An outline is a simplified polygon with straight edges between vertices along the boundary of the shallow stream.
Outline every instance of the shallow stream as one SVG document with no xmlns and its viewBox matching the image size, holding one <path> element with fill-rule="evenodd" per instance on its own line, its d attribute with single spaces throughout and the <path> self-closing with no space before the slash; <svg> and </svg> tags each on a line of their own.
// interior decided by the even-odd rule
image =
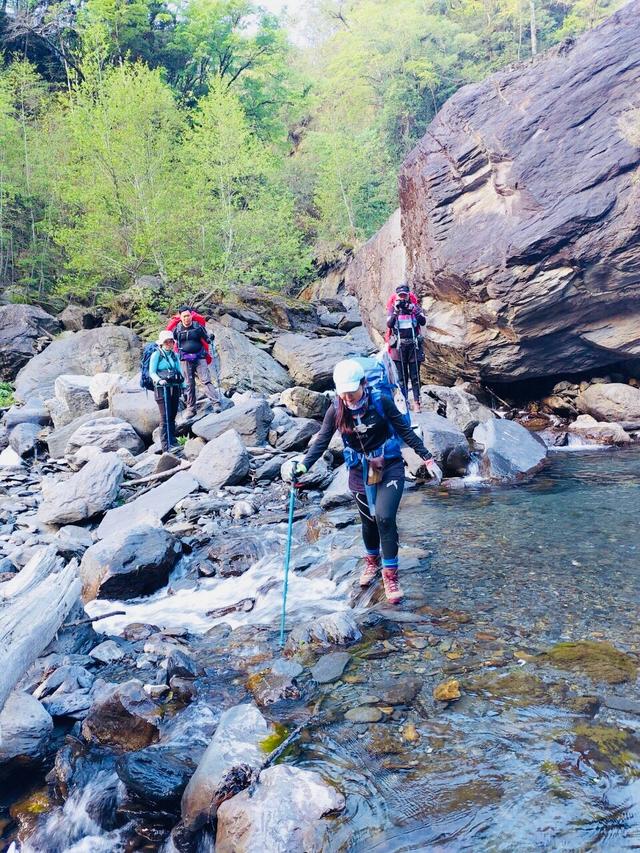
<svg viewBox="0 0 640 853">
<path fill-rule="evenodd" d="M 462 491 L 408 490 L 401 507 L 401 580 L 406 593 L 405 605 L 394 612 L 385 606 L 379 589 L 359 594 L 354 587 L 360 535 L 350 507 L 295 524 L 294 574 L 290 588 L 288 628 L 318 614 L 353 605 L 363 619 L 365 640 L 350 649 L 352 658 L 341 681 L 321 687 L 299 701 L 266 708 L 265 714 L 293 726 L 320 706 L 324 721 L 308 728 L 283 760 L 318 771 L 347 795 L 347 809 L 332 824 L 326 851 L 516 851 L 616 851 L 640 849 L 640 690 L 635 665 L 640 657 L 640 449 L 621 452 L 553 455 L 547 468 L 529 484 L 508 488 L 473 487 Z M 249 642 L 246 628 L 228 641 L 231 655 L 243 643 L 274 652 L 280 607 L 283 525 L 270 526 L 261 532 L 263 552 L 256 564 L 240 578 L 200 580 L 197 591 L 181 588 L 182 567 L 172 581 L 176 592 L 131 603 L 93 602 L 91 614 L 126 608 L 126 615 L 102 622 L 101 630 L 117 633 L 131 621 L 204 630 L 225 622 L 236 628 L 269 624 L 272 630 Z M 82 830 L 55 850 L 124 849 L 113 832 L 102 835 L 90 826 L 91 845 L 82 844 Z M 561 655 L 547 659 L 540 654 L 558 643 L 589 640 L 578 663 Z M 457 679 L 462 698 L 447 704 L 433 700 L 434 686 L 449 678 Z M 353 724 L 344 720 L 344 712 L 357 707 L 380 708 L 379 722 Z M 207 612 L 249 598 L 257 598 L 251 609 L 211 618 Z M 628 654 L 623 663 L 607 660 L 605 642 Z M 42 816 L 39 829 L 62 816 Z"/>
</svg>

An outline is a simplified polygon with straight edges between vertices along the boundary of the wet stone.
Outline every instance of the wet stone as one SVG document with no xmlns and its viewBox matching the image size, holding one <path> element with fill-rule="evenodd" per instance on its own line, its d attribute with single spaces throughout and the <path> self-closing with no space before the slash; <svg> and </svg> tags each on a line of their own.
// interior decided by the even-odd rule
<svg viewBox="0 0 640 853">
<path fill-rule="evenodd" d="M 352 656 L 345 652 L 337 652 L 322 656 L 311 670 L 313 679 L 320 684 L 333 682 L 341 677 Z"/>
<path fill-rule="evenodd" d="M 375 689 L 379 695 L 382 702 L 389 705 L 408 705 L 414 700 L 422 688 L 423 682 L 418 678 L 404 677 L 401 679 L 390 679 L 381 685 L 377 685 Z"/>
<path fill-rule="evenodd" d="M 636 715 L 640 715 L 640 702 L 620 696 L 608 695 L 603 698 L 603 703 L 607 708 Z"/>
<path fill-rule="evenodd" d="M 546 662 L 558 668 L 583 673 L 595 681 L 616 684 L 631 681 L 636 678 L 638 668 L 636 662 L 630 657 L 606 642 L 588 641 L 558 643 L 539 658 L 539 662 Z"/>
<path fill-rule="evenodd" d="M 377 723 L 382 719 L 383 713 L 380 708 L 367 706 L 363 706 L 351 709 L 345 713 L 345 719 L 353 723 Z"/>
</svg>

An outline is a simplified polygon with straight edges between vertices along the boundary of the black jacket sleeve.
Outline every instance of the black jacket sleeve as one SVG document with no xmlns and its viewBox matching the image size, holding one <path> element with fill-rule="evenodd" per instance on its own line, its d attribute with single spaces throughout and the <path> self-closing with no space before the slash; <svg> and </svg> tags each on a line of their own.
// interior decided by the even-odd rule
<svg viewBox="0 0 640 853">
<path fill-rule="evenodd" d="M 422 458 L 426 460 L 432 458 L 432 455 L 421 440 L 406 421 L 404 417 L 397 408 L 391 398 L 385 395 L 381 396 L 383 409 L 398 436 Z"/>
<path fill-rule="evenodd" d="M 211 339 L 212 339 L 210 335 L 207 331 L 205 327 L 200 324 L 198 324 L 199 327 L 201 331 L 201 339 L 207 343 L 211 343 Z"/>
<path fill-rule="evenodd" d="M 316 435 L 303 460 L 303 464 L 306 466 L 307 470 L 319 459 L 328 447 L 336 429 L 336 410 L 334 404 L 332 403 L 326 413 L 320 430 Z"/>
<path fill-rule="evenodd" d="M 424 313 L 423 313 L 421 309 L 416 315 L 418 323 L 421 327 L 426 325 L 426 317 Z"/>
</svg>

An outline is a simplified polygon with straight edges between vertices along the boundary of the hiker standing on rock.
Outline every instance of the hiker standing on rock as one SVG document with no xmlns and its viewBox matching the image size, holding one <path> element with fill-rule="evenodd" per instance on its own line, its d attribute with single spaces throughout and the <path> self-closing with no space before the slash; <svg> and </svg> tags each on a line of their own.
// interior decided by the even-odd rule
<svg viewBox="0 0 640 853">
<path fill-rule="evenodd" d="M 167 330 L 160 332 L 157 343 L 157 349 L 153 352 L 149 361 L 149 374 L 154 386 L 154 397 L 159 408 L 160 414 L 161 445 L 164 452 L 168 451 L 177 444 L 175 436 L 175 420 L 184 383 L 180 362 L 174 350 L 174 342 L 172 333 Z"/>
<path fill-rule="evenodd" d="M 420 365 L 424 360 L 423 343 L 419 328 L 426 325 L 426 318 L 415 295 L 410 292 L 408 285 L 403 284 L 396 288 L 396 293 L 390 298 L 387 304 L 388 351 L 396 366 L 402 391 L 407 400 L 410 379 L 413 398 L 412 408 L 414 412 L 420 412 L 420 382 L 419 375 Z"/>
<path fill-rule="evenodd" d="M 207 360 L 210 358 L 208 348 L 212 341 L 203 324 L 195 321 L 192 310 L 186 306 L 179 308 L 180 320 L 173 330 L 173 336 L 178 348 L 178 353 L 186 385 L 187 407 L 185 414 L 188 418 L 196 414 L 196 376 L 202 385 L 206 395 L 214 405 L 214 411 L 220 411 L 220 398 L 211 381 Z"/>
<path fill-rule="evenodd" d="M 354 496 L 362 522 L 362 534 L 366 552 L 365 566 L 359 578 L 360 587 L 370 586 L 381 567 L 386 597 L 391 604 L 399 603 L 403 595 L 398 579 L 398 554 L 399 544 L 396 517 L 404 487 L 404 461 L 401 453 L 400 438 L 424 460 L 430 476 L 440 483 L 443 474 L 429 451 L 396 407 L 390 394 L 380 392 L 367 384 L 363 365 L 354 358 L 337 363 L 333 375 L 337 395 L 333 405 L 329 407 L 320 430 L 302 462 L 290 461 L 283 473 L 284 479 L 292 482 L 310 468 L 326 450 L 336 429 L 340 431 L 345 447 L 345 461 L 349 470 L 349 487 Z"/>
</svg>

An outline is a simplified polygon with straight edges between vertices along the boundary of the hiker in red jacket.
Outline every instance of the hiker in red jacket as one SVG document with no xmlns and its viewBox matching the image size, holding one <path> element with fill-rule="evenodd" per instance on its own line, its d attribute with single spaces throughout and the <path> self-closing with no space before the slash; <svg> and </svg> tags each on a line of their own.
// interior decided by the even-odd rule
<svg viewBox="0 0 640 853">
<path fill-rule="evenodd" d="M 206 319 L 187 306 L 182 306 L 178 311 L 178 317 L 173 317 L 166 328 L 173 332 L 173 336 L 176 343 L 182 370 L 186 385 L 187 407 L 185 414 L 188 418 L 196 414 L 196 394 L 195 385 L 196 377 L 202 385 L 207 396 L 214 405 L 214 411 L 220 411 L 221 403 L 219 395 L 211 381 L 208 365 L 212 362 L 210 347 L 212 340 L 205 328 Z"/>
<path fill-rule="evenodd" d="M 407 401 L 410 380 L 413 399 L 412 406 L 414 412 L 420 412 L 420 382 L 419 375 L 420 365 L 424 360 L 423 344 L 420 328 L 426 325 L 426 318 L 415 295 L 409 291 L 408 285 L 402 283 L 387 303 L 387 335 L 388 351 L 396 366 L 402 391 Z"/>
</svg>

